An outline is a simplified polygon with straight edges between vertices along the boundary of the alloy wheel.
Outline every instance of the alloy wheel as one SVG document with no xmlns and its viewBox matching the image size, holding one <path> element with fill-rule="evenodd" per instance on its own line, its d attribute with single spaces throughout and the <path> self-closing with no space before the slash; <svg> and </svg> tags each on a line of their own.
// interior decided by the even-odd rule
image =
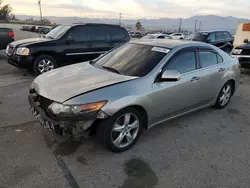
<svg viewBox="0 0 250 188">
<path fill-rule="evenodd" d="M 47 59 L 41 59 L 43 60 L 39 61 L 38 65 L 38 69 L 40 73 L 44 73 L 49 71 L 53 69 L 54 69 L 54 64 L 51 60 Z"/>
<path fill-rule="evenodd" d="M 117 119 L 115 123 L 111 132 L 111 139 L 114 145 L 119 148 L 123 148 L 128 146 L 134 141 L 138 134 L 139 130 L 139 119 L 135 114 L 131 113 L 125 113 Z"/>
<path fill-rule="evenodd" d="M 222 90 L 222 93 L 219 99 L 220 103 L 221 106 L 225 106 L 229 101 L 232 93 L 232 88 L 230 84 L 227 84 L 227 86 L 226 84 Z"/>
</svg>

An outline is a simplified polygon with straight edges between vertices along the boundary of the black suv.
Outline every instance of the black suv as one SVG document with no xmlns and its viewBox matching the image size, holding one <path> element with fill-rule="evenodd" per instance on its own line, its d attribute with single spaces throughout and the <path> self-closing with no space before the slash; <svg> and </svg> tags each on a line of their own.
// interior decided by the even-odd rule
<svg viewBox="0 0 250 188">
<path fill-rule="evenodd" d="M 246 40 L 245 38 L 244 43 L 246 43 L 235 48 L 232 52 L 232 57 L 237 58 L 239 59 L 239 63 L 240 63 L 242 68 L 246 68 L 250 69 L 250 42 L 247 38 Z"/>
<path fill-rule="evenodd" d="M 197 32 L 194 36 L 192 40 L 195 41 L 205 42 L 208 43 L 212 44 L 216 46 L 227 53 L 230 53 L 233 48 L 233 44 L 234 40 L 233 36 L 228 32 L 226 31 L 203 31 L 201 32 Z"/>
<path fill-rule="evenodd" d="M 125 29 L 117 25 L 99 24 L 75 24 L 73 25 L 61 25 L 55 28 L 42 38 L 35 38 L 22 40 L 14 42 L 8 45 L 6 51 L 6 55 L 8 63 L 21 68 L 25 68 L 35 72 L 35 73 L 40 74 L 58 67 L 74 63 L 88 61 L 94 59 L 115 47 L 123 44 L 129 41 L 130 37 Z"/>
</svg>

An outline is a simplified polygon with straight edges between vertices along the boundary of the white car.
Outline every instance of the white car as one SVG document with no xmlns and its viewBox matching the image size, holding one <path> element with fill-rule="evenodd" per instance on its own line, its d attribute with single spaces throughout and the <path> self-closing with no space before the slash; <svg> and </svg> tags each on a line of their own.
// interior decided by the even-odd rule
<svg viewBox="0 0 250 188">
<path fill-rule="evenodd" d="M 166 34 L 159 33 L 161 34 L 148 34 L 145 36 L 141 38 L 143 39 L 172 39 L 172 37 Z"/>
<path fill-rule="evenodd" d="M 184 39 L 185 37 L 185 35 L 181 33 L 174 33 L 170 35 L 173 39 Z"/>
</svg>

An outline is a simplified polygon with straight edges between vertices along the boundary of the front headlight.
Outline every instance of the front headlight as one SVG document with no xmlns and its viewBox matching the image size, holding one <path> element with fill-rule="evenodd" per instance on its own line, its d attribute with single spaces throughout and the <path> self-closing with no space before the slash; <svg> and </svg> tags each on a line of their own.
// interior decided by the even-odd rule
<svg viewBox="0 0 250 188">
<path fill-rule="evenodd" d="M 61 104 L 56 102 L 52 103 L 49 107 L 50 111 L 55 115 L 64 116 L 68 116 L 73 115 L 71 116 L 76 116 L 88 113 L 89 112 L 94 112 L 99 110 L 105 105 L 107 101 L 101 101 L 97 102 L 85 104 L 77 105 L 71 105 Z"/>
<path fill-rule="evenodd" d="M 243 49 L 234 49 L 233 52 L 233 54 L 239 54 L 237 55 L 241 54 L 242 50 Z"/>
<path fill-rule="evenodd" d="M 29 54 L 29 49 L 25 47 L 20 47 L 22 48 L 17 48 L 16 52 L 14 52 L 18 55 L 28 56 Z"/>
</svg>

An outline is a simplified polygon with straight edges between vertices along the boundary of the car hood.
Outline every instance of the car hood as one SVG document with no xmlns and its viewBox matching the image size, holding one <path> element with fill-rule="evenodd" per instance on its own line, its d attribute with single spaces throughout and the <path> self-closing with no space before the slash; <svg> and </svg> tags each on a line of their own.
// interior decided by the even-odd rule
<svg viewBox="0 0 250 188">
<path fill-rule="evenodd" d="M 87 62 L 83 62 L 85 63 L 81 63 L 60 68 L 43 74 L 37 77 L 34 81 L 31 86 L 32 89 L 35 89 L 38 94 L 46 98 L 59 102 L 64 102 L 69 99 L 81 94 L 97 89 L 129 80 L 135 79 L 138 77 L 133 77 L 129 76 L 121 75 L 104 70 L 98 68 L 91 65 Z"/>
<path fill-rule="evenodd" d="M 250 43 L 246 43 L 248 44 L 244 44 L 236 47 L 238 48 L 236 49 L 250 49 Z"/>
<path fill-rule="evenodd" d="M 51 41 L 51 39 L 43 38 L 31 38 L 29 39 L 19 40 L 11 43 L 10 45 L 14 47 L 25 46 L 31 44 L 40 43 L 48 41 Z"/>
</svg>

